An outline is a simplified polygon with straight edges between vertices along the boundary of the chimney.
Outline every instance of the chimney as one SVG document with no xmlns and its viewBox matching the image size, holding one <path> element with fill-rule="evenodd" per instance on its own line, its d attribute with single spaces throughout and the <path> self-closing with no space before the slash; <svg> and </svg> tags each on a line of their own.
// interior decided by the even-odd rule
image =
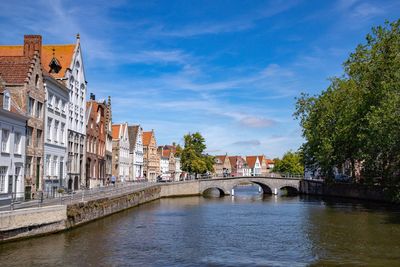
<svg viewBox="0 0 400 267">
<path fill-rule="evenodd" d="M 90 100 L 95 100 L 95 94 L 91 93 L 90 94 Z"/>
<path fill-rule="evenodd" d="M 24 56 L 27 57 L 32 58 L 34 55 L 35 51 L 38 51 L 39 55 L 41 55 L 42 41 L 42 36 L 40 35 L 24 35 Z"/>
</svg>

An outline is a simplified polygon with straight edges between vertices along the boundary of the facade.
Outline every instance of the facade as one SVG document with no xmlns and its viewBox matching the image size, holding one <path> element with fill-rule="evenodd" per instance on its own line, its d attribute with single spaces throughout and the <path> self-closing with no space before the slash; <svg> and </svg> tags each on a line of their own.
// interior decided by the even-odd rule
<svg viewBox="0 0 400 267">
<path fill-rule="evenodd" d="M 9 93 L 12 103 L 14 103 L 17 111 L 28 116 L 26 132 L 26 148 L 24 189 L 26 198 L 37 197 L 37 192 L 43 190 L 43 161 L 44 151 L 43 146 L 44 114 L 43 109 L 45 98 L 45 92 L 43 80 L 41 59 L 42 43 L 41 36 L 35 35 L 26 35 L 24 38 L 24 46 L 0 46 L 0 75 L 4 82 L 4 87 Z"/>
<path fill-rule="evenodd" d="M 62 81 L 69 90 L 69 98 L 67 128 L 68 149 L 67 170 L 67 188 L 70 190 L 78 190 L 85 176 L 84 172 L 85 160 L 85 136 L 86 126 L 84 125 L 85 119 L 86 99 L 86 82 L 79 34 L 75 44 L 47 45 L 42 45 L 42 38 L 38 35 L 27 35 L 24 39 L 24 46 L 0 46 L 0 57 L 19 57 L 20 62 L 24 56 L 31 59 L 35 51 L 38 51 L 38 57 L 41 62 L 41 69 L 56 79 Z M 26 165 L 29 170 L 25 171 L 26 181 L 26 189 L 34 194 L 37 189 L 42 188 L 43 167 L 43 149 L 31 149 L 29 144 L 26 153 L 27 151 Z M 33 109 L 40 108 L 43 104 L 45 97 L 45 93 L 39 88 L 43 86 L 43 80 L 38 71 L 38 84 L 39 90 L 29 90 L 30 96 L 34 100 L 26 100 L 22 99 L 18 104 L 22 110 L 29 110 L 33 104 Z M 40 123 L 37 119 L 34 124 L 33 119 L 28 121 L 27 138 L 27 142 L 36 142 L 35 140 L 43 140 L 43 117 Z M 25 98 L 26 92 L 19 98 Z M 32 83 L 36 83 L 35 76 L 33 79 Z M 2 63 L 7 62 L 3 58 Z"/>
<path fill-rule="evenodd" d="M 262 174 L 262 169 L 260 161 L 258 156 L 246 156 L 246 161 L 248 166 L 250 170 L 250 175 L 253 176 L 261 176 Z"/>
<path fill-rule="evenodd" d="M 247 175 L 248 173 L 244 170 L 247 168 L 247 164 L 245 160 L 240 156 L 230 156 L 229 159 L 231 167 L 231 173 L 232 177 L 243 176 L 249 176 Z"/>
<path fill-rule="evenodd" d="M 110 181 L 112 174 L 112 158 L 113 154 L 112 145 L 112 119 L 111 102 L 111 98 L 109 95 L 106 107 L 105 125 L 106 141 L 105 158 L 106 156 L 106 178 L 108 182 Z"/>
<path fill-rule="evenodd" d="M 46 196 L 55 196 L 58 189 L 66 186 L 67 179 L 66 172 L 66 161 L 68 157 L 67 150 L 67 128 L 69 95 L 68 89 L 59 81 L 48 74 L 44 74 L 45 87 L 46 93 L 45 112 L 44 121 L 45 125 L 44 140 L 44 186 L 43 191 Z"/>
<path fill-rule="evenodd" d="M 138 181 L 143 179 L 143 147 L 142 138 L 143 130 L 141 126 L 139 125 L 136 125 L 132 126 L 128 126 L 128 130 L 130 147 L 130 162 L 129 175 L 134 181 Z"/>
<path fill-rule="evenodd" d="M 103 102 L 97 102 L 95 99 L 95 95 L 91 94 L 90 99 L 86 104 L 86 175 L 85 183 L 87 188 L 93 188 L 105 185 L 106 181 L 106 129 L 105 124 L 106 104 Z"/>
<path fill-rule="evenodd" d="M 261 167 L 261 175 L 266 175 L 268 172 L 268 166 L 266 157 L 263 155 L 262 155 L 258 156 L 258 157 Z"/>
<path fill-rule="evenodd" d="M 121 124 L 116 124 L 112 125 L 113 147 L 113 164 L 112 175 L 116 176 L 118 182 L 122 182 L 126 181 L 131 180 L 129 176 L 130 156 L 129 157 L 130 146 L 128 132 L 128 123 L 123 123 Z"/>
<path fill-rule="evenodd" d="M 171 154 L 169 150 L 165 150 L 161 147 L 159 147 L 158 150 L 158 154 L 160 161 L 160 174 L 162 179 L 167 180 L 171 180 L 170 165 L 170 154 Z M 171 165 L 173 164 L 175 163 L 171 163 Z M 175 169 L 174 167 L 173 170 Z"/>
<path fill-rule="evenodd" d="M 231 176 L 232 169 L 231 166 L 229 158 L 227 155 L 223 155 L 219 156 L 215 156 L 214 164 L 214 168 L 215 176 L 218 177 L 227 177 Z"/>
<path fill-rule="evenodd" d="M 25 138 L 27 117 L 21 114 L 14 108 L 11 99 L 10 93 L 2 88 L 1 79 L 0 80 L 0 150 L 0 203 L 4 201 L 8 202 L 12 199 L 22 200 L 25 197 L 24 192 L 24 178 L 25 156 Z"/>
<path fill-rule="evenodd" d="M 174 181 L 180 181 L 182 177 L 181 178 L 182 174 L 181 165 L 181 161 L 180 157 L 175 156 L 175 170 Z"/>
<path fill-rule="evenodd" d="M 143 172 L 144 170 L 144 176 L 147 180 L 151 182 L 155 182 L 156 181 L 156 177 L 160 174 L 160 160 L 157 151 L 157 147 L 154 130 L 146 132 L 143 132 L 142 140 L 143 144 L 144 167 Z"/>
</svg>

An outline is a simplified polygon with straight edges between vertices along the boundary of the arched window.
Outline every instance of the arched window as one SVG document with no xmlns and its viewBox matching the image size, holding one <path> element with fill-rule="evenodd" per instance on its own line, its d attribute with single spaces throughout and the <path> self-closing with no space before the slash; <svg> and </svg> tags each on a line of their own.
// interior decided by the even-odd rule
<svg viewBox="0 0 400 267">
<path fill-rule="evenodd" d="M 8 110 L 10 110 L 11 102 L 11 100 L 10 95 L 8 91 L 4 91 L 3 96 L 3 109 Z"/>
<path fill-rule="evenodd" d="M 35 88 L 38 89 L 39 89 L 39 75 L 37 74 L 35 78 Z"/>
</svg>

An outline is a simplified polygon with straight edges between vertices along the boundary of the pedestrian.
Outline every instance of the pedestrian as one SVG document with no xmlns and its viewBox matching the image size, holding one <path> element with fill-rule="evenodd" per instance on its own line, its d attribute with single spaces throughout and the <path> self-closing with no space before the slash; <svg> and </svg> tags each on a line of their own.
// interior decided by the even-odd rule
<svg viewBox="0 0 400 267">
<path fill-rule="evenodd" d="M 111 182 L 113 186 L 115 186 L 116 178 L 114 175 L 111 177 Z"/>
</svg>

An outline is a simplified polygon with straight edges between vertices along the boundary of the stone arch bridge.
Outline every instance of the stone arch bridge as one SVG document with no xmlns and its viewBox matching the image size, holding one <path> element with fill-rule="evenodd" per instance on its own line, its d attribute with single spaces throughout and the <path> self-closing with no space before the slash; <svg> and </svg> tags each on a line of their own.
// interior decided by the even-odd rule
<svg viewBox="0 0 400 267">
<path fill-rule="evenodd" d="M 278 194 L 281 189 L 287 189 L 290 193 L 299 192 L 301 178 L 284 178 L 261 176 L 253 176 L 249 177 L 232 177 L 209 179 L 199 180 L 199 188 L 200 194 L 204 194 L 207 190 L 214 189 L 218 189 L 221 195 L 229 195 L 233 193 L 232 189 L 237 185 L 246 184 L 250 183 L 259 185 L 262 189 L 265 194 Z"/>
</svg>

